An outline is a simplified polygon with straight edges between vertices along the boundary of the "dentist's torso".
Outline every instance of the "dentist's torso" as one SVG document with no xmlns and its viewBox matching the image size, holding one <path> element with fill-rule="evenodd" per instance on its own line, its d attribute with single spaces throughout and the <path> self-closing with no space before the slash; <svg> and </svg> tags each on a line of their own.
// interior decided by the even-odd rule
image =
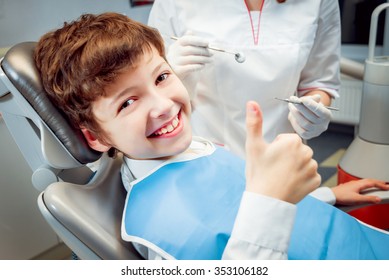
<svg viewBox="0 0 389 280">
<path fill-rule="evenodd" d="M 276 100 L 275 97 L 286 98 L 294 94 L 300 86 L 301 73 L 307 62 L 314 43 L 321 11 L 322 1 L 287 1 L 284 5 L 272 0 L 265 0 L 261 13 L 257 11 L 250 14 L 244 1 L 234 1 L 201 0 L 199 1 L 161 1 L 165 7 L 159 7 L 161 17 L 161 10 L 171 11 L 169 20 L 169 24 L 159 24 L 154 15 L 150 19 L 151 25 L 156 25 L 162 34 L 173 34 L 180 37 L 188 30 L 192 30 L 194 34 L 208 39 L 211 46 L 238 52 L 243 52 L 246 57 L 245 63 L 237 63 L 233 55 L 214 51 L 213 62 L 194 74 L 199 75 L 199 80 L 194 89 L 195 96 L 193 100 L 194 110 L 192 119 L 195 134 L 200 135 L 219 143 L 225 144 L 234 152 L 244 158 L 245 124 L 245 104 L 250 100 L 255 100 L 260 104 L 264 117 L 264 137 L 269 141 L 273 140 L 278 134 L 293 131 L 287 117 L 289 111 L 287 105 Z M 323 55 L 327 55 L 323 46 Z"/>
</svg>

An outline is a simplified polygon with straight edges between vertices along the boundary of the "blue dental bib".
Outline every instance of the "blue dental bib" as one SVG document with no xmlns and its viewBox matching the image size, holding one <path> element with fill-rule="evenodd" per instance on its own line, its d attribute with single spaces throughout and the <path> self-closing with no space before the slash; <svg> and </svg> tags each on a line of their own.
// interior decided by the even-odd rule
<svg viewBox="0 0 389 280">
<path fill-rule="evenodd" d="M 188 161 L 170 163 L 161 167 L 149 176 L 134 184 L 127 197 L 124 211 L 122 235 L 124 240 L 139 243 L 149 247 L 153 244 L 175 259 L 197 259 L 201 260 L 216 259 L 221 259 L 223 252 L 231 233 L 245 187 L 245 178 L 244 161 L 221 148 L 217 148 L 213 154 Z M 389 238 L 388 234 L 360 223 L 351 216 L 336 208 L 307 195 L 297 206 L 297 213 L 288 253 L 289 259 L 389 259 Z"/>
</svg>

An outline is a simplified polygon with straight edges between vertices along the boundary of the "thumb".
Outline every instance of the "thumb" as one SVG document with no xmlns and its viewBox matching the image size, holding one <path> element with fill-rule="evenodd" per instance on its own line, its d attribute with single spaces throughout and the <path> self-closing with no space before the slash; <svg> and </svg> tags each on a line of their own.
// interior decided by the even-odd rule
<svg viewBox="0 0 389 280">
<path fill-rule="evenodd" d="M 262 128 L 263 120 L 262 111 L 261 111 L 259 106 L 256 102 L 252 101 L 249 101 L 246 106 L 246 151 L 251 149 L 248 149 L 247 145 L 252 145 L 254 144 L 259 145 L 266 144 L 265 140 L 263 138 Z"/>
</svg>

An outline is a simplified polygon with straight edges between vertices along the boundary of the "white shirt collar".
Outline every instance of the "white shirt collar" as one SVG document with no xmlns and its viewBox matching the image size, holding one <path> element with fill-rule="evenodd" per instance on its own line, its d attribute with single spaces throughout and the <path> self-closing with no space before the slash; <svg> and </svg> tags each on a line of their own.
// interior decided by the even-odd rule
<svg viewBox="0 0 389 280">
<path fill-rule="evenodd" d="M 186 151 L 167 160 L 139 160 L 131 159 L 126 157 L 124 158 L 125 164 L 135 178 L 139 180 L 140 179 L 147 176 L 161 166 L 168 163 L 172 162 L 176 162 L 185 161 L 193 159 L 213 153 L 215 147 L 213 143 L 203 138 L 194 136 L 191 143 L 189 148 Z"/>
</svg>

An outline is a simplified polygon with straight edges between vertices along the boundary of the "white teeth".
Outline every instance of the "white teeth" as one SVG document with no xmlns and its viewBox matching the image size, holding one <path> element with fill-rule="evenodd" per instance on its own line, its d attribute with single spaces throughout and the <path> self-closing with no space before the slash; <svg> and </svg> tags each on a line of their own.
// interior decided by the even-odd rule
<svg viewBox="0 0 389 280">
<path fill-rule="evenodd" d="M 157 131 L 156 133 L 155 131 L 155 135 L 160 135 L 165 134 L 169 132 L 171 132 L 178 126 L 179 122 L 179 120 L 177 116 L 171 123 Z"/>
<path fill-rule="evenodd" d="M 174 128 L 172 125 L 168 125 L 167 127 L 167 131 L 170 132 L 172 132 Z"/>
</svg>

